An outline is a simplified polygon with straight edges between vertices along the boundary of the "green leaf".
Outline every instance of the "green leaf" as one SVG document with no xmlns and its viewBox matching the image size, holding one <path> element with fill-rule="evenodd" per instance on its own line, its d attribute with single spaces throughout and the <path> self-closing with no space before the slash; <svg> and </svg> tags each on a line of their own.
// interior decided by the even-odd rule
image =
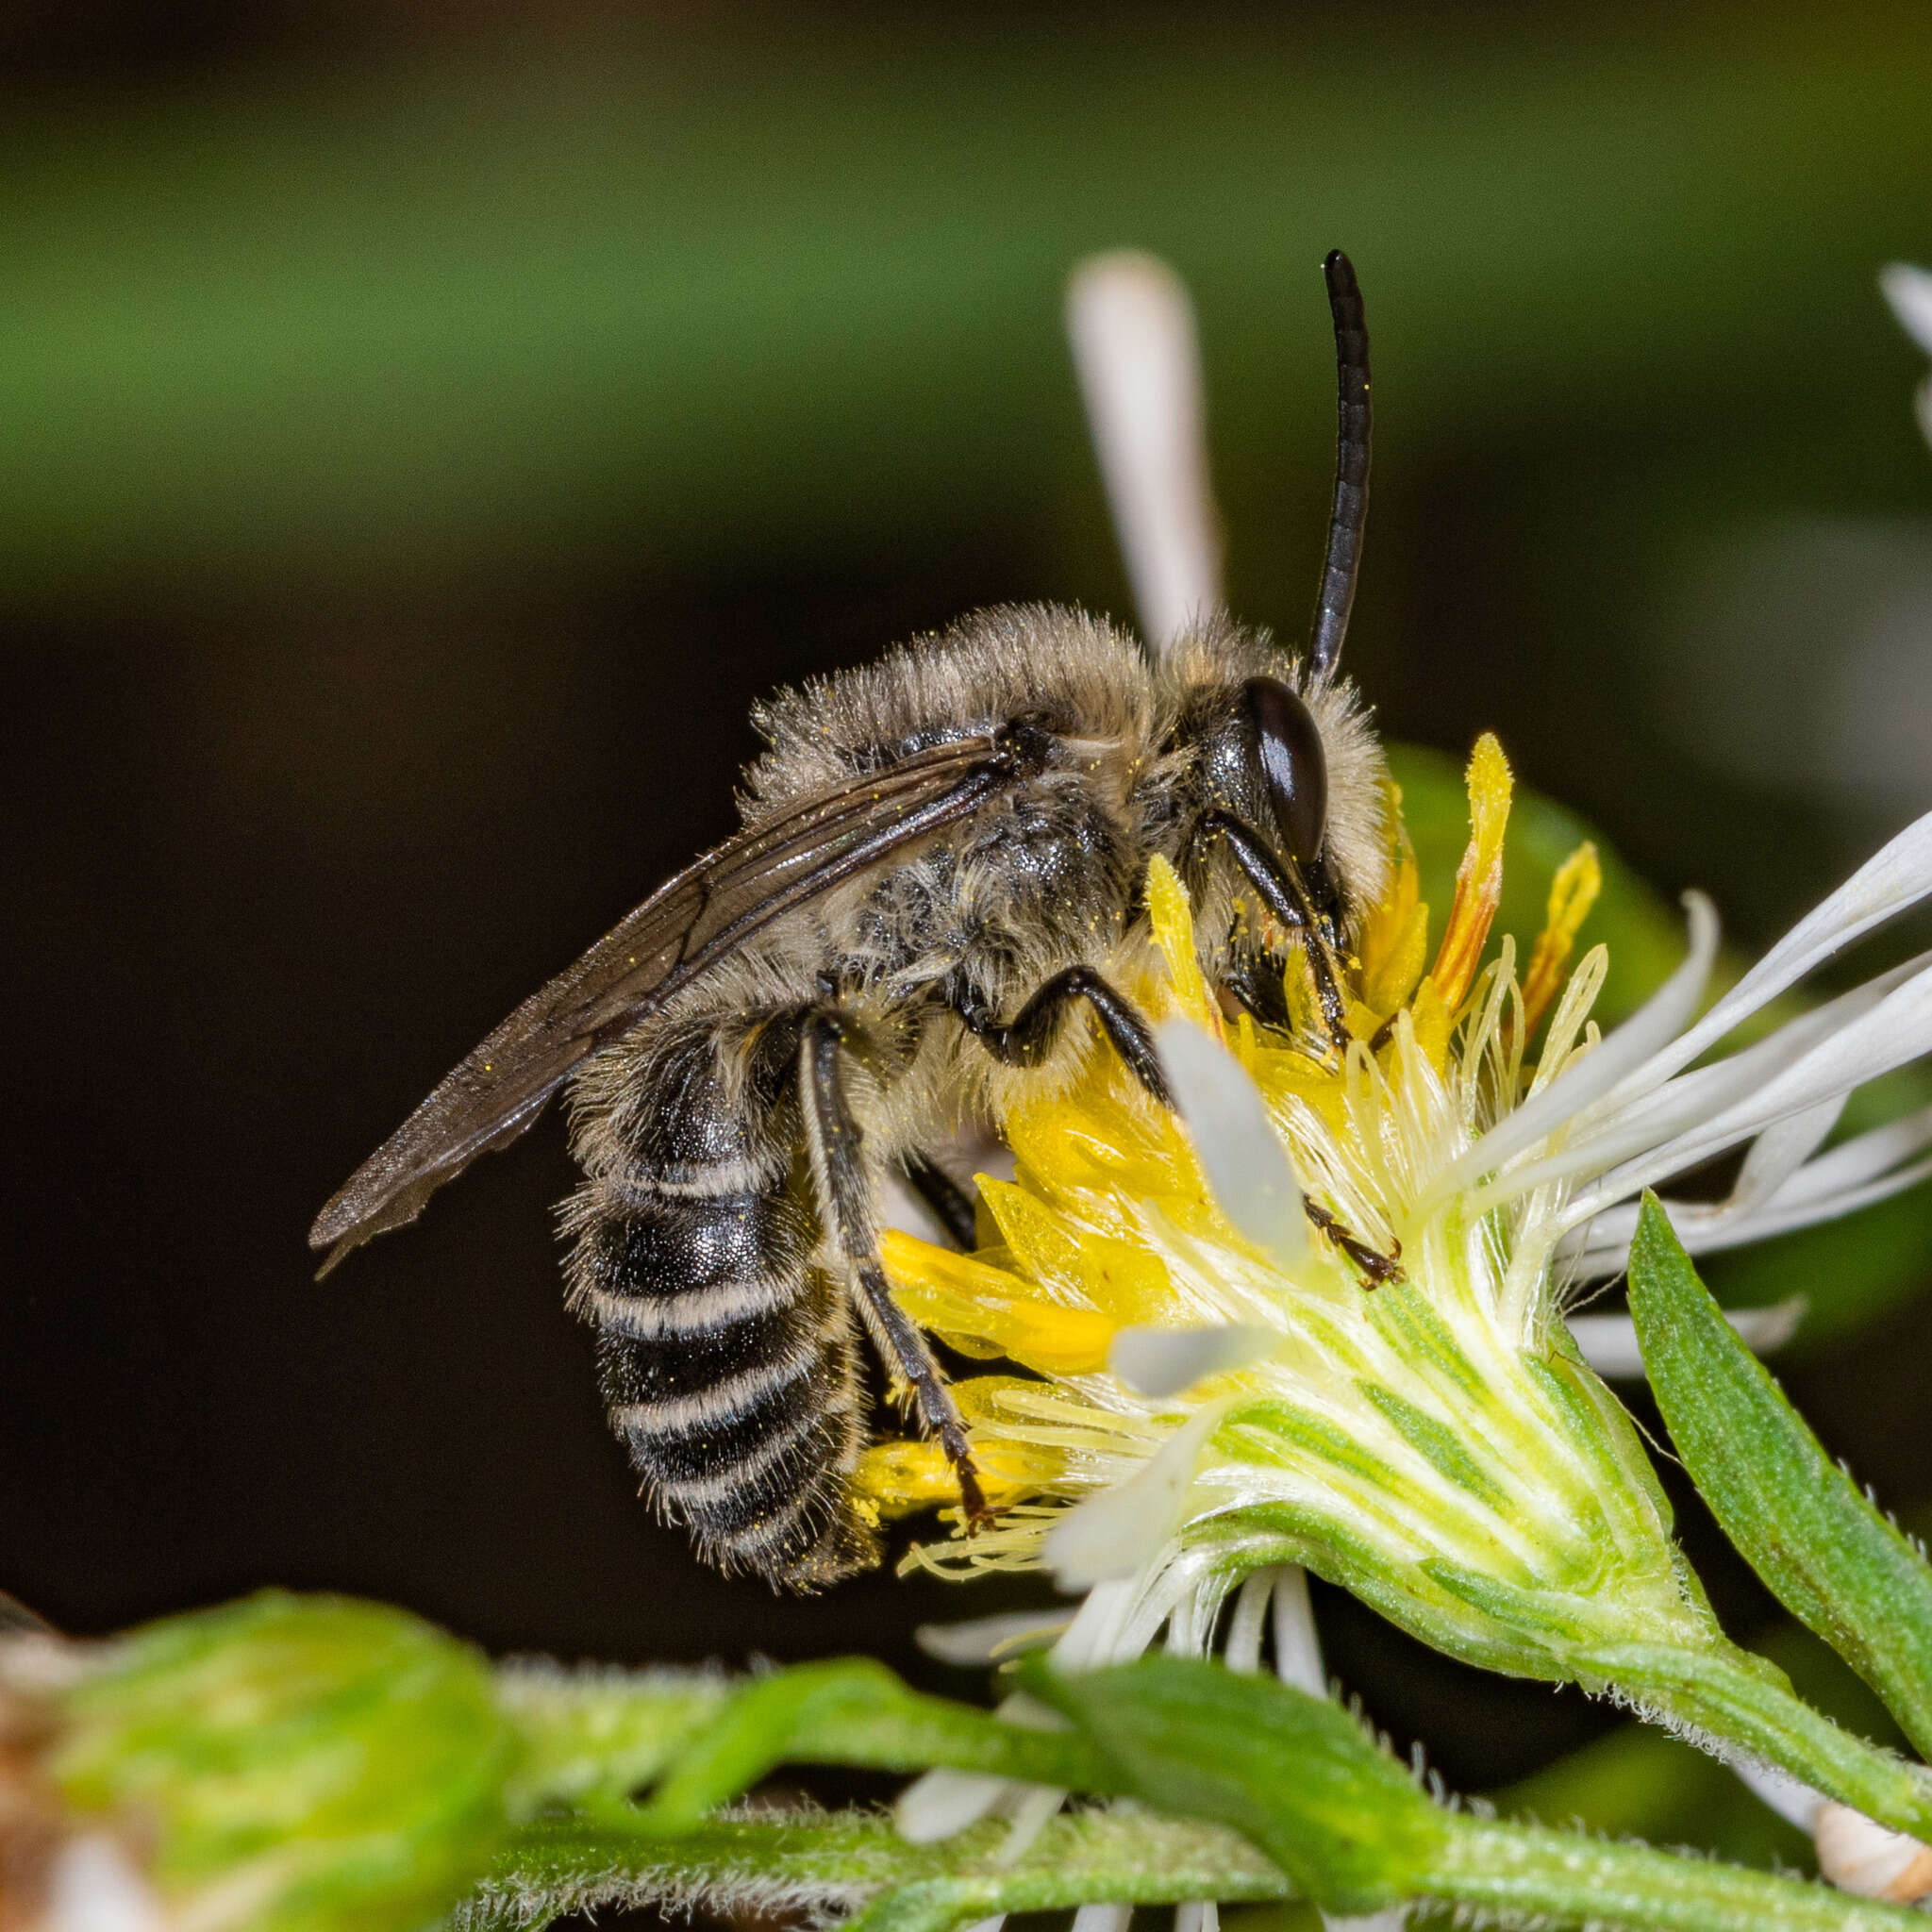
<svg viewBox="0 0 1932 1932">
<path fill-rule="evenodd" d="M 1505 1816 L 1559 1822 L 1602 1836 L 1644 1839 L 1690 1847 L 1750 1866 L 1808 1870 L 1813 1851 L 1808 1837 L 1764 1805 L 1725 1763 L 1657 1727 L 1630 1723 L 1491 1797 Z"/>
<path fill-rule="evenodd" d="M 269 1932 L 410 1932 L 449 1907 L 484 1871 L 508 1832 L 503 1791 L 519 1756 L 519 1740 L 498 1709 L 488 1661 L 471 1647 L 397 1608 L 343 1599 L 267 1591 L 213 1609 L 165 1619 L 75 1657 L 75 1675 L 38 1727 L 39 1773 L 81 1823 L 140 1819 L 144 1859 L 173 1915 L 218 1923 L 246 1899 L 248 1926 Z"/>
<path fill-rule="evenodd" d="M 844 1764 L 901 1772 L 948 1767 L 1060 1787 L 1108 1790 L 1107 1773 L 1077 1737 L 1002 1724 L 993 1714 L 910 1690 L 875 1660 L 853 1658 L 783 1671 L 744 1685 L 680 1756 L 641 1817 L 649 1829 L 668 1833 L 694 1830 L 707 1814 L 744 1792 L 784 1761 Z"/>
<path fill-rule="evenodd" d="M 1780 1601 L 1839 1653 L 1874 1687 L 1922 1754 L 1932 1754 L 1932 1568 L 1830 1458 L 1765 1370 L 1740 1342 L 1707 1291 L 1654 1195 L 1645 1195 L 1630 1259 L 1630 1301 L 1647 1372 L 1678 1453 L 1724 1531 Z"/>
<path fill-rule="evenodd" d="M 1374 1910 L 1416 1894 L 1448 1831 L 1445 1817 L 1372 1740 L 1355 1719 L 1333 1704 L 1274 1682 L 1180 1658 L 1162 1657 L 1119 1670 L 1062 1675 L 1036 1658 L 1022 1669 L 1030 1689 L 1075 1719 L 1130 1792 L 1163 1809 L 1213 1818 L 1253 1840 L 1324 1909 L 1349 1913 Z"/>
<path fill-rule="evenodd" d="M 1775 1875 L 1650 1849 L 1453 1812 L 1432 1803 L 1348 1715 L 1329 1702 L 1259 1676 L 1237 1675 L 1217 1665 L 1169 1657 L 1104 1672 L 1060 1674 L 1037 1657 L 1022 1667 L 1023 1679 L 1077 1723 L 1133 1793 L 1151 1805 L 1216 1819 L 1262 1848 L 1324 1911 L 1354 1913 L 1412 1900 L 1431 1900 L 1491 1914 L 1690 1932 L 1907 1932 L 1924 1922 L 1913 1913 Z M 915 1932 L 942 1932 L 934 1919 L 910 1921 Z M 871 1924 L 898 1925 L 876 1910 Z"/>
</svg>

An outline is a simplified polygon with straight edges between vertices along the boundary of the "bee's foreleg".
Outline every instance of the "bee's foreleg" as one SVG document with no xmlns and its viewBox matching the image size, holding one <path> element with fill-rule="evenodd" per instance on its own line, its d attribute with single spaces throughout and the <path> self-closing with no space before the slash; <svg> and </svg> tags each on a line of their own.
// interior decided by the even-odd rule
<svg viewBox="0 0 1932 1932">
<path fill-rule="evenodd" d="M 1326 1028 L 1337 1049 L 1345 1053 L 1351 1039 L 1346 1024 L 1346 1008 L 1331 943 L 1313 908 L 1306 886 L 1291 863 L 1283 864 L 1251 827 L 1228 812 L 1216 809 L 1205 814 L 1192 837 L 1202 844 L 1214 838 L 1222 839 L 1271 914 L 1283 925 L 1300 932 Z"/>
<path fill-rule="evenodd" d="M 819 1009 L 806 1019 L 801 1047 L 800 1094 L 822 1214 L 844 1261 L 858 1311 L 889 1366 L 908 1386 L 922 1422 L 941 1445 L 957 1474 L 966 1519 L 974 1529 L 992 1519 L 974 1461 L 965 1424 L 926 1339 L 891 1298 L 880 1257 L 871 1176 L 864 1160 L 862 1133 L 849 1105 L 844 1083 L 845 1059 L 851 1050 L 852 1027 L 837 1010 Z"/>
<path fill-rule="evenodd" d="M 1174 1105 L 1147 1024 L 1131 1003 L 1091 967 L 1076 963 L 1047 980 L 1034 992 L 1012 1022 L 1000 1024 L 965 985 L 955 985 L 952 1003 L 962 1023 L 996 1058 L 1008 1065 L 1031 1067 L 1044 1060 L 1054 1044 L 1066 1009 L 1076 1000 L 1086 1000 L 1113 1047 L 1151 1097 L 1170 1110 Z"/>
</svg>

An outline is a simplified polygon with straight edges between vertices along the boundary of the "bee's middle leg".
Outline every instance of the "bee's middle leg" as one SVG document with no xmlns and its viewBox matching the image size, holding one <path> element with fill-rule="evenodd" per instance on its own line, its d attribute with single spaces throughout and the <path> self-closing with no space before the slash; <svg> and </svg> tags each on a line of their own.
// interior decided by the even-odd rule
<svg viewBox="0 0 1932 1932">
<path fill-rule="evenodd" d="M 922 1422 L 941 1443 L 956 1474 L 967 1520 L 975 1528 L 992 1518 L 974 1463 L 965 1424 L 937 1360 L 923 1334 L 891 1298 L 881 1260 L 871 1177 L 862 1156 L 862 1135 L 845 1092 L 844 1061 L 851 1049 L 851 1024 L 835 1009 L 818 1009 L 807 1017 L 801 1045 L 800 1093 L 823 1217 L 843 1258 L 862 1318 L 889 1362 L 909 1388 Z"/>
<path fill-rule="evenodd" d="M 1135 1007 L 1092 968 L 1077 963 L 1048 979 L 1034 992 L 1012 1021 L 1001 1024 L 967 987 L 956 986 L 951 1003 L 962 1023 L 996 1058 L 1006 1064 L 1025 1067 L 1039 1064 L 1050 1053 L 1068 1008 L 1084 998 L 1117 1053 L 1151 1097 L 1171 1111 L 1174 1104 L 1148 1026 Z"/>
<path fill-rule="evenodd" d="M 928 1156 L 915 1153 L 901 1161 L 905 1179 L 960 1251 L 969 1253 L 977 1243 L 976 1209 L 973 1196 Z"/>
</svg>

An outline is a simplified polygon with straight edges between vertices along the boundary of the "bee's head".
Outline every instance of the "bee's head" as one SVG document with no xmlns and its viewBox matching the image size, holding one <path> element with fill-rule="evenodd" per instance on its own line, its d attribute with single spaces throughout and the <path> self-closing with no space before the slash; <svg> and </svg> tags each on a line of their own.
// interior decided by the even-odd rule
<svg viewBox="0 0 1932 1932">
<path fill-rule="evenodd" d="M 1299 875 L 1317 912 L 1333 923 L 1340 918 L 1341 891 L 1329 851 L 1329 757 L 1316 716 L 1306 699 L 1279 677 L 1252 675 L 1222 692 L 1210 714 L 1197 720 L 1199 800 L 1202 810 L 1226 812 L 1262 839 Z"/>
</svg>

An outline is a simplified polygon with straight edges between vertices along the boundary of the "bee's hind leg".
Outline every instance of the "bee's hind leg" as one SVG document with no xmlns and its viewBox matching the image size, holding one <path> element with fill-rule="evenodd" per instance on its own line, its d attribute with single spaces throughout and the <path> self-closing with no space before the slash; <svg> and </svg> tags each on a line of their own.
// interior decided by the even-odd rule
<svg viewBox="0 0 1932 1932">
<path fill-rule="evenodd" d="M 891 1298 L 881 1261 L 871 1178 L 863 1158 L 861 1131 L 851 1110 L 844 1086 L 844 1061 L 852 1047 L 853 1028 L 836 1009 L 817 1008 L 803 1025 L 799 1089 L 813 1172 L 824 1224 L 842 1256 L 858 1311 L 889 1366 L 908 1387 L 922 1422 L 941 1445 L 956 1473 L 967 1523 L 974 1529 L 993 1520 L 973 1459 L 965 1424 L 939 1364 L 923 1334 Z"/>
<path fill-rule="evenodd" d="M 1147 1024 L 1131 1003 L 1091 968 L 1078 963 L 1047 979 L 1028 999 L 1013 1021 L 1000 1024 L 968 986 L 955 984 L 950 1003 L 963 1024 L 997 1060 L 1019 1067 L 1037 1066 L 1051 1052 L 1067 1008 L 1077 1000 L 1086 1000 L 1115 1050 L 1150 1096 L 1169 1110 L 1174 1105 Z"/>
</svg>

